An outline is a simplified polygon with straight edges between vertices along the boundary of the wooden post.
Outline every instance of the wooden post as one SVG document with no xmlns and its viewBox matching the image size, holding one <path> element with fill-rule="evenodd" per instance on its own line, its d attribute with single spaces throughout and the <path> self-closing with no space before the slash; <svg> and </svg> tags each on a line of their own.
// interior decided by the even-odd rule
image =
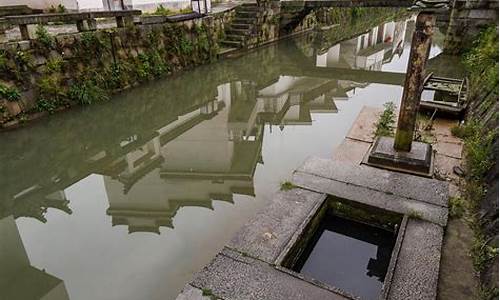
<svg viewBox="0 0 500 300">
<path fill-rule="evenodd" d="M 409 152 L 411 148 L 422 89 L 425 76 L 425 66 L 428 56 L 431 44 L 431 40 L 435 23 L 435 17 L 432 12 L 424 12 L 418 13 L 416 24 L 416 28 L 412 38 L 412 42 L 401 104 L 394 144 L 395 151 L 402 151 Z"/>
<path fill-rule="evenodd" d="M 116 19 L 117 26 L 118 28 L 122 28 L 125 27 L 124 22 L 124 20 L 122 16 L 117 16 Z"/>
</svg>

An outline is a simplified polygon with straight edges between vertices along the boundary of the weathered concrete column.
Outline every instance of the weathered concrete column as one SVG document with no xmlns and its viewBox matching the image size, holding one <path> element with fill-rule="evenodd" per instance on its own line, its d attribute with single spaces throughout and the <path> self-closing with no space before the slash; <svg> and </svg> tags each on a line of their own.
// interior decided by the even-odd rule
<svg viewBox="0 0 500 300">
<path fill-rule="evenodd" d="M 20 24 L 19 27 L 21 35 L 22 40 L 29 40 L 30 38 L 29 32 L 27 24 Z"/>
<path fill-rule="evenodd" d="M 416 24 L 416 28 L 413 35 L 409 59 L 400 110 L 397 128 L 394 143 L 394 149 L 398 151 L 404 151 L 409 152 L 411 149 L 420 100 L 423 84 L 425 77 L 425 67 L 430 48 L 434 24 L 435 26 L 435 16 L 430 12 L 425 12 L 418 13 Z"/>
</svg>

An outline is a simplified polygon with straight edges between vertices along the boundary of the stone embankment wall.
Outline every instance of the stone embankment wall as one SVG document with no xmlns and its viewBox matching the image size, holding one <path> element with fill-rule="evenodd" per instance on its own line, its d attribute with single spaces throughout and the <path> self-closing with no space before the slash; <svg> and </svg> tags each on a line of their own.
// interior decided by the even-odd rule
<svg viewBox="0 0 500 300">
<path fill-rule="evenodd" d="M 106 100 L 111 94 L 138 84 L 188 68 L 216 60 L 221 47 L 220 43 L 224 38 L 226 28 L 235 16 L 235 10 L 228 10 L 208 17 L 175 23 L 138 24 L 126 27 L 54 36 L 49 35 L 43 28 L 38 28 L 34 40 L 0 44 L 0 128 L 14 128 L 30 120 L 80 104 L 84 105 Z M 348 24 L 358 17 L 368 18 L 393 15 L 393 10 L 323 8 L 307 12 L 291 28 L 283 24 L 283 14 L 277 1 L 261 2 L 255 30 L 251 42 L 254 47 L 300 32 L 320 26 L 338 23 Z"/>
<path fill-rule="evenodd" d="M 224 30 L 224 24 L 230 21 L 232 13 L 228 12 L 220 15 L 176 23 L 168 23 L 141 25 L 56 36 L 49 36 L 46 31 L 39 29 L 35 39 L 28 41 L 13 42 L 0 45 L 0 124 L 4 127 L 10 127 L 45 114 L 64 109 L 76 104 L 88 104 L 106 99 L 110 93 L 122 90 L 149 80 L 193 66 L 213 61 L 217 57 L 218 47 L 218 37 Z"/>
<path fill-rule="evenodd" d="M 449 23 L 446 35 L 444 51 L 449 54 L 457 54 L 464 50 L 464 47 L 471 44 L 473 40 L 475 40 L 482 29 L 492 23 L 498 24 L 498 0 L 454 0 L 450 16 L 450 23 Z"/>
<path fill-rule="evenodd" d="M 474 233 L 474 241 L 471 251 L 475 269 L 479 276 L 480 281 L 479 294 L 481 299 L 498 299 L 498 252 L 499 242 L 498 238 L 499 210 L 499 173 L 498 156 L 499 132 L 498 63 L 498 25 L 489 25 L 472 44 L 472 48 L 464 55 L 464 61 L 469 74 L 469 105 L 464 128 L 466 163 L 466 175 L 463 188 L 465 197 L 471 213 L 470 223 Z"/>
</svg>

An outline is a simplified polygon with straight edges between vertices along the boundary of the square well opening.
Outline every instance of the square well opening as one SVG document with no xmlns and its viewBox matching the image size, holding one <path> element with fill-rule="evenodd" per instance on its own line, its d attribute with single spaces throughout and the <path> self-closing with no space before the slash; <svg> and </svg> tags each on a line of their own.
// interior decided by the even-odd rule
<svg viewBox="0 0 500 300">
<path fill-rule="evenodd" d="M 348 294 L 366 299 L 379 299 L 390 265 L 394 247 L 397 239 L 398 231 L 403 216 L 379 209 L 336 198 L 329 197 L 305 227 L 301 235 L 296 241 L 284 258 L 281 265 L 299 274 L 306 280 L 315 280 L 333 289 L 340 289 Z"/>
</svg>

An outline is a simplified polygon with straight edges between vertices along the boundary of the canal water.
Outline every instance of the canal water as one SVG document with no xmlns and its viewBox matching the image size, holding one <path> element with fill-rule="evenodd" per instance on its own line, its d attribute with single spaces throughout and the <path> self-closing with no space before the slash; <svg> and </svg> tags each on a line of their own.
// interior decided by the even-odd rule
<svg viewBox="0 0 500 300">
<path fill-rule="evenodd" d="M 342 42 L 320 45 L 312 34 L 284 41 L 256 50 L 236 59 L 228 59 L 146 84 L 115 96 L 111 101 L 56 114 L 21 129 L 0 134 L 0 299 L 30 299 L 34 298 L 83 300 L 92 299 L 174 299 L 191 276 L 209 262 L 239 228 L 268 203 L 279 187 L 308 156 L 330 157 L 334 148 L 342 141 L 362 107 L 366 105 L 380 107 L 387 101 L 399 102 L 414 22 L 412 18 L 382 23 Z M 440 45 L 434 43 L 430 56 L 439 60 Z"/>
</svg>

